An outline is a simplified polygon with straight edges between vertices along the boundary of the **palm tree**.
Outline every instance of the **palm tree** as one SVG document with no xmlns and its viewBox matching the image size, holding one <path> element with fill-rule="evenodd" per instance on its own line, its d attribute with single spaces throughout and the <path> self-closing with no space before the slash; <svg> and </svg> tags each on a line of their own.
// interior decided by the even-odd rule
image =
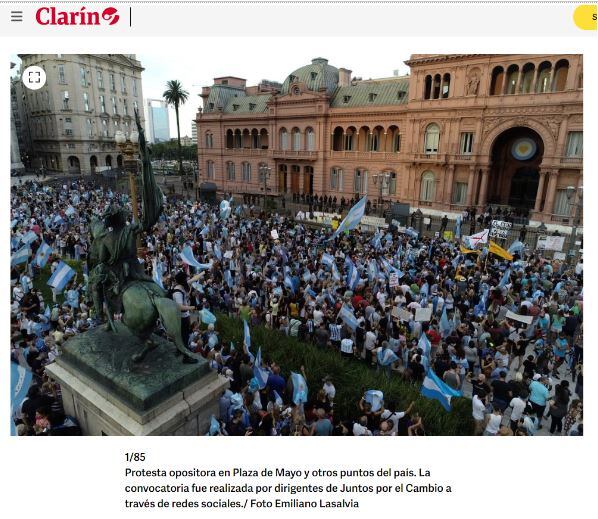
<svg viewBox="0 0 598 519">
<path fill-rule="evenodd" d="M 166 102 L 174 107 L 176 116 L 178 152 L 179 171 L 181 175 L 183 174 L 182 155 L 180 135 L 179 114 L 179 107 L 185 103 L 188 99 L 189 93 L 183 89 L 181 83 L 177 80 L 171 80 L 166 82 L 167 90 L 162 95 Z M 189 185 L 185 176 L 185 186 Z"/>
</svg>

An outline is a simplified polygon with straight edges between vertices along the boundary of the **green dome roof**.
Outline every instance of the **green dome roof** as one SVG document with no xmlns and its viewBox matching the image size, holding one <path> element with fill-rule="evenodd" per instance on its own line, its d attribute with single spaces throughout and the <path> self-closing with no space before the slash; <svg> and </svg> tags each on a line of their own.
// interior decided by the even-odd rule
<svg viewBox="0 0 598 519">
<path fill-rule="evenodd" d="M 289 94 L 289 88 L 292 83 L 299 82 L 304 83 L 309 90 L 314 91 L 318 91 L 323 87 L 330 95 L 337 88 L 339 79 L 339 72 L 337 68 L 328 64 L 328 60 L 323 58 L 315 58 L 310 65 L 304 66 L 292 72 L 285 80 L 282 86 L 281 94 Z"/>
</svg>

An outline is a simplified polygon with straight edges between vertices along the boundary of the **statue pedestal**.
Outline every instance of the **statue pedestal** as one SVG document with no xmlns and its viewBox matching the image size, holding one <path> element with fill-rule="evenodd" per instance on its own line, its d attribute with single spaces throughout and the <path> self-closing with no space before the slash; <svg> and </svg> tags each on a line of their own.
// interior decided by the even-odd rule
<svg viewBox="0 0 598 519">
<path fill-rule="evenodd" d="M 208 431 L 211 414 L 218 415 L 218 402 L 223 390 L 228 386 L 228 381 L 210 370 L 205 359 L 196 364 L 186 364 L 182 362 L 183 357 L 175 354 L 176 346 L 155 335 L 153 339 L 158 346 L 147 355 L 143 362 L 136 364 L 131 361 L 131 356 L 143 348 L 143 343 L 123 326 L 119 325 L 118 334 L 96 328 L 70 339 L 63 345 L 63 354 L 45 370 L 61 385 L 63 403 L 66 413 L 76 417 L 85 435 L 202 435 Z"/>
</svg>

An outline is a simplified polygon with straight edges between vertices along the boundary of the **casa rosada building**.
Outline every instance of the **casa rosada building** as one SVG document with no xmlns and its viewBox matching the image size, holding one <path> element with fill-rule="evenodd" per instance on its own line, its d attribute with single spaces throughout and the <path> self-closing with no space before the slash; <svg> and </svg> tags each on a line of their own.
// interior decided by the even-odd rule
<svg viewBox="0 0 598 519">
<path fill-rule="evenodd" d="M 405 203 L 428 214 L 456 214 L 471 206 L 482 208 L 490 204 L 519 208 L 535 223 L 571 224 L 575 203 L 581 203 L 583 139 L 583 59 L 581 55 L 413 55 L 404 63 L 411 68 L 407 76 L 365 80 L 353 76 L 351 70 L 335 67 L 321 57 L 287 75 L 282 84 L 267 80 L 249 88 L 244 79 L 231 76 L 216 78 L 213 85 L 202 89 L 203 106 L 196 117 L 201 181 L 214 182 L 220 191 L 242 194 L 263 194 L 266 183 L 270 195 L 289 195 L 299 193 L 333 196 L 340 202 L 367 194 L 373 203 L 380 199 Z"/>
</svg>

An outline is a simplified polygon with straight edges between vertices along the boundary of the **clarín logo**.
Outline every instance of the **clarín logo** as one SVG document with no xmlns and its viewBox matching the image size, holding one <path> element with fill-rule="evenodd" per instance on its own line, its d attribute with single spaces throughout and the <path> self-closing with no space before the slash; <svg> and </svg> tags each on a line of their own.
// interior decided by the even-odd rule
<svg viewBox="0 0 598 519">
<path fill-rule="evenodd" d="M 36 20 L 39 25 L 78 25 L 83 26 L 96 25 L 114 25 L 119 21 L 120 17 L 116 8 L 112 7 L 105 8 L 103 11 L 89 11 L 86 7 L 82 7 L 77 11 L 64 11 L 60 10 L 55 7 L 40 7 L 36 13 Z"/>
</svg>

